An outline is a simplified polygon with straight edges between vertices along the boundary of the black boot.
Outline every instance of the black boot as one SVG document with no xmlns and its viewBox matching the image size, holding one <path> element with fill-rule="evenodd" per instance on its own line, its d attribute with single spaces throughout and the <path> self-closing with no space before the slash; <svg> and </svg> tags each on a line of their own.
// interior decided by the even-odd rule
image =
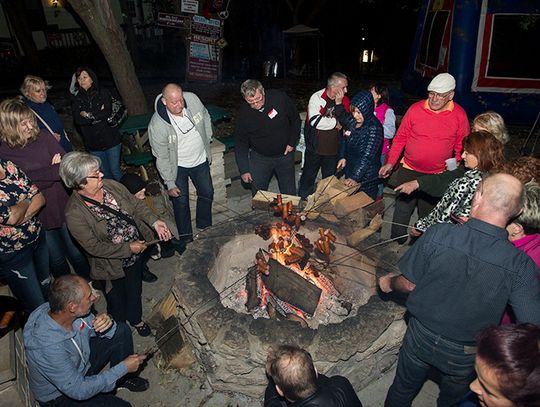
<svg viewBox="0 0 540 407">
<path fill-rule="evenodd" d="M 145 264 L 144 263 L 142 270 L 142 281 L 150 283 L 154 282 L 158 280 L 158 277 L 147 268 L 149 267 Z"/>
</svg>

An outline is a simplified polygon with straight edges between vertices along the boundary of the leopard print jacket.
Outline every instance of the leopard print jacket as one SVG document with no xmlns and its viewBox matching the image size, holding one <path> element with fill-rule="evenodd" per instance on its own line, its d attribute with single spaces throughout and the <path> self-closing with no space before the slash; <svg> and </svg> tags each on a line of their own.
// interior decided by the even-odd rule
<svg viewBox="0 0 540 407">
<path fill-rule="evenodd" d="M 471 208 L 472 199 L 482 178 L 482 173 L 476 169 L 465 171 L 465 173 L 462 177 L 454 180 L 448 187 L 444 195 L 432 211 L 425 217 L 418 220 L 413 227 L 420 231 L 424 231 L 431 226 L 438 223 L 451 223 L 450 216 L 451 213 L 459 217 L 469 217 Z"/>
</svg>

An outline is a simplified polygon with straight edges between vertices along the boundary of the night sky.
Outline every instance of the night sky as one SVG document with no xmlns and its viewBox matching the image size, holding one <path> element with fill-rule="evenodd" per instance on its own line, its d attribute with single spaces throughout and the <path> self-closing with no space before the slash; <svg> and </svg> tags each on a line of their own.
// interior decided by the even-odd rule
<svg viewBox="0 0 540 407">
<path fill-rule="evenodd" d="M 362 49 L 374 49 L 379 59 L 377 71 L 387 74 L 400 76 L 407 62 L 417 23 L 420 1 L 394 1 L 390 0 L 364 1 L 331 0 L 323 2 L 324 6 L 313 16 L 313 1 L 306 1 L 298 14 L 298 23 L 318 28 L 323 35 L 321 46 L 326 64 L 327 73 L 336 70 L 341 70 L 353 77 L 360 73 L 358 59 Z M 229 8 L 230 16 L 225 25 L 225 36 L 232 46 L 225 53 L 224 76 L 230 76 L 241 70 L 241 58 L 247 58 L 251 65 L 262 65 L 263 61 L 272 57 L 281 60 L 282 54 L 281 31 L 293 27 L 293 16 L 285 0 L 231 0 Z M 314 52 L 316 41 L 306 40 L 307 44 L 303 49 L 305 53 Z"/>
</svg>

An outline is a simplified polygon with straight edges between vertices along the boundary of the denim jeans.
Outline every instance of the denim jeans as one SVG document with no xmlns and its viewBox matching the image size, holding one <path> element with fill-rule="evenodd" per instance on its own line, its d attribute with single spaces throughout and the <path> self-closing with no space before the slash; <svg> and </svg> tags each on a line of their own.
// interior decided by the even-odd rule
<svg viewBox="0 0 540 407">
<path fill-rule="evenodd" d="M 44 231 L 42 230 L 37 240 L 24 248 L 10 253 L 0 254 L 0 279 L 6 280 L 11 290 L 18 299 L 22 302 L 25 312 L 29 313 L 46 301 L 49 282 L 49 259 Z"/>
<path fill-rule="evenodd" d="M 209 164 L 207 161 L 193 168 L 178 167 L 176 183 L 181 192 L 180 196 L 175 198 L 171 198 L 180 241 L 191 241 L 193 232 L 192 230 L 191 215 L 189 201 L 189 188 L 188 179 L 191 179 L 197 192 L 196 222 L 196 226 L 201 229 L 208 227 L 212 225 L 212 206 L 214 191 Z"/>
<path fill-rule="evenodd" d="M 332 156 L 323 156 L 306 149 L 305 156 L 304 165 L 299 183 L 298 194 L 301 197 L 305 199 L 315 191 L 315 182 L 320 168 L 322 177 L 322 179 L 335 174 L 338 158 L 336 155 Z"/>
<path fill-rule="evenodd" d="M 458 406 L 468 392 L 469 386 L 475 376 L 474 366 L 475 356 L 475 348 L 440 336 L 423 326 L 416 318 L 411 317 L 399 355 L 398 364 L 395 379 L 388 392 L 385 402 L 385 407 L 409 407 L 428 376 L 429 371 L 433 367 L 439 370 L 441 374 L 440 392 L 437 403 L 438 407 Z"/>
<path fill-rule="evenodd" d="M 128 326 L 124 323 L 116 321 L 117 325 L 115 334 L 111 339 L 96 337 L 90 338 L 90 368 L 86 375 L 87 376 L 97 375 L 109 362 L 111 367 L 121 362 L 130 355 L 134 353 L 132 335 Z M 87 400 L 74 400 L 65 396 L 61 396 L 48 402 L 39 402 L 40 406 L 45 407 L 124 407 L 132 406 L 131 404 L 111 394 L 99 394 Z"/>
<path fill-rule="evenodd" d="M 65 223 L 59 228 L 51 229 L 46 231 L 46 237 L 50 260 L 51 274 L 56 277 L 70 273 L 69 266 L 66 260 L 66 256 L 77 274 L 89 281 L 90 281 L 90 268 L 87 259 L 69 233 Z"/>
<path fill-rule="evenodd" d="M 104 178 L 113 179 L 119 181 L 122 176 L 120 165 L 121 143 L 106 150 L 100 151 L 90 151 L 90 154 L 100 158 L 101 162 L 101 170 L 104 174 Z"/>
<path fill-rule="evenodd" d="M 250 168 L 250 172 L 252 176 L 252 191 L 253 195 L 259 190 L 267 190 L 273 174 L 277 177 L 279 189 L 282 194 L 296 195 L 295 167 L 294 166 L 294 151 L 286 155 L 271 157 L 267 157 L 259 154 L 251 149 L 249 162 Z"/>
</svg>

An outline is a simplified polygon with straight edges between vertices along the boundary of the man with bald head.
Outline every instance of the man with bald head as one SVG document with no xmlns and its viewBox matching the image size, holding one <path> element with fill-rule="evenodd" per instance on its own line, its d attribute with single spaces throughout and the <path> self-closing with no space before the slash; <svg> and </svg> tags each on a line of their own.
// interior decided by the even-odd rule
<svg viewBox="0 0 540 407">
<path fill-rule="evenodd" d="M 399 263 L 401 275 L 387 275 L 379 279 L 379 288 L 384 292 L 398 291 L 408 293 L 407 306 L 410 317 L 407 331 L 400 351 L 396 376 L 387 396 L 385 407 L 409 406 L 426 379 L 430 368 L 436 368 L 441 374 L 440 391 L 438 406 L 455 406 L 468 391 L 468 385 L 474 378 L 475 337 L 483 328 L 499 324 L 507 303 L 511 306 L 518 322 L 540 324 L 540 291 L 537 275 L 538 268 L 529 256 L 517 249 L 508 239 L 505 227 L 521 211 L 523 200 L 523 187 L 519 180 L 507 174 L 495 174 L 484 179 L 480 184 L 472 202 L 471 217 L 464 225 L 438 224 L 430 227 L 402 258 Z"/>
<path fill-rule="evenodd" d="M 212 127 L 210 117 L 206 108 L 195 94 L 183 91 L 179 85 L 171 83 L 166 85 L 161 94 L 155 99 L 155 112 L 148 127 L 149 139 L 153 154 L 156 158 L 156 166 L 160 175 L 165 183 L 173 206 L 176 224 L 178 229 L 180 244 L 176 243 L 182 252 L 186 243 L 192 240 L 192 228 L 189 201 L 188 179 L 192 180 L 197 192 L 196 225 L 200 230 L 212 225 L 212 204 L 214 191 L 209 167 L 211 159 L 210 146 L 212 135 Z"/>
</svg>

